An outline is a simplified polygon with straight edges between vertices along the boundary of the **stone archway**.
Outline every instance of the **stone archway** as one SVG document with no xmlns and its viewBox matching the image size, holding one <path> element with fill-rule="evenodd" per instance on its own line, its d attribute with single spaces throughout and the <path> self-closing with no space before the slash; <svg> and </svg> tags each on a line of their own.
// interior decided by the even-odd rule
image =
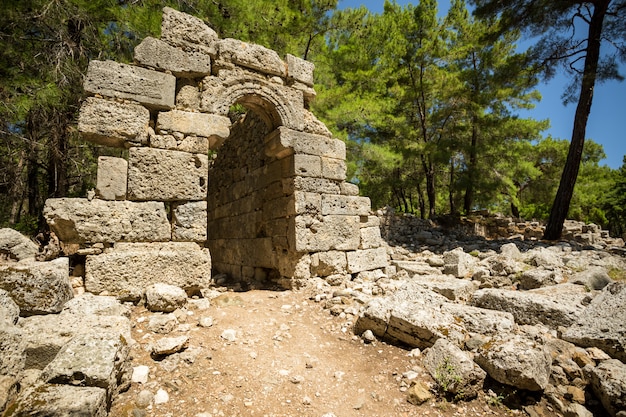
<svg viewBox="0 0 626 417">
<path fill-rule="evenodd" d="M 314 276 L 353 274 L 387 265 L 376 216 L 370 216 L 370 199 L 358 196 L 358 186 L 346 182 L 346 146 L 307 110 L 313 97 L 313 64 L 289 55 L 284 62 L 274 50 L 232 39 L 221 39 L 198 18 L 165 7 L 161 39 L 147 38 L 136 48 L 134 66 L 108 61 L 91 61 L 83 84 L 89 96 L 81 107 L 78 127 L 85 139 L 101 145 L 128 148 L 128 158 L 100 158 L 95 199 L 48 199 L 44 213 L 51 227 L 67 247 L 86 257 L 85 289 L 97 293 L 104 291 L 131 299 L 138 299 L 149 282 L 166 281 L 194 292 L 210 284 L 212 269 L 240 280 L 278 279 L 287 284 Z M 227 114 L 234 103 L 249 108 L 245 118 L 232 124 Z"/>
</svg>

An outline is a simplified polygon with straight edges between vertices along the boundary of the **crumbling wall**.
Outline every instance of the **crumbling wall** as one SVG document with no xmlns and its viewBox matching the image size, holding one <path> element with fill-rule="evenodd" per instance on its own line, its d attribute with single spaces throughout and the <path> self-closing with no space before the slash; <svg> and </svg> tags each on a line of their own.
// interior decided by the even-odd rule
<svg viewBox="0 0 626 417">
<path fill-rule="evenodd" d="M 154 280 L 184 283 L 190 293 L 210 284 L 209 268 L 238 280 L 261 281 L 270 278 L 291 282 L 319 275 L 353 273 L 385 266 L 387 253 L 382 246 L 376 217 L 370 216 L 370 200 L 358 195 L 358 187 L 346 182 L 346 144 L 332 136 L 329 130 L 307 110 L 315 94 L 313 87 L 313 64 L 288 54 L 284 61 L 273 50 L 232 39 L 222 39 L 198 18 L 164 7 L 161 39 L 147 38 L 135 49 L 135 65 L 95 60 L 90 63 L 83 87 L 89 96 L 81 107 L 78 128 L 86 140 L 105 146 L 128 148 L 128 158 L 100 157 L 96 191 L 94 199 L 50 199 L 43 211 L 51 228 L 66 246 L 86 256 L 86 290 L 112 293 L 136 300 L 142 286 Z M 163 255 L 169 259 L 193 259 L 185 268 L 168 269 L 169 277 L 132 277 L 132 270 L 153 271 L 136 263 L 156 264 Z M 247 114 L 233 125 L 228 115 L 235 104 L 247 108 Z M 115 267 L 96 258 L 116 259 Z M 133 265 L 124 265 L 124 258 L 132 259 Z"/>
</svg>

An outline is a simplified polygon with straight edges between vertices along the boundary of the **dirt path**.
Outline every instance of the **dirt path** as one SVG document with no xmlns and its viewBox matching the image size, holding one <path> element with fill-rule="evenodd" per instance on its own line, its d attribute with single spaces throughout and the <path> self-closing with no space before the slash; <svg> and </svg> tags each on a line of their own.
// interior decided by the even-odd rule
<svg viewBox="0 0 626 417">
<path fill-rule="evenodd" d="M 421 367 L 419 358 L 411 358 L 408 351 L 380 342 L 366 344 L 352 334 L 351 325 L 354 318 L 333 316 L 318 303 L 308 299 L 306 292 L 249 291 L 238 293 L 228 292 L 213 300 L 207 309 L 189 308 L 179 316 L 179 328 L 168 335 L 155 334 L 147 330 L 147 324 L 153 315 L 142 307 L 136 307 L 133 313 L 133 337 L 138 342 L 132 350 L 133 366 L 146 365 L 150 368 L 149 382 L 143 384 L 135 383 L 114 402 L 110 416 L 200 417 L 241 416 L 277 417 L 291 416 L 452 416 L 511 415 L 511 411 L 501 406 L 488 405 L 484 396 L 470 402 L 456 404 L 434 399 L 420 406 L 409 404 L 405 390 L 412 376 L 432 385 L 432 380 Z M 189 349 L 160 361 L 153 360 L 148 353 L 149 344 L 160 338 L 189 335 Z M 147 390 L 154 394 L 160 389 L 168 393 L 169 399 L 163 404 L 151 404 L 146 410 L 137 406 L 140 391 Z M 205 322 L 214 319 L 211 327 L 200 327 L 197 322 L 204 317 Z M 234 342 L 224 339 L 232 335 L 235 330 Z"/>
</svg>

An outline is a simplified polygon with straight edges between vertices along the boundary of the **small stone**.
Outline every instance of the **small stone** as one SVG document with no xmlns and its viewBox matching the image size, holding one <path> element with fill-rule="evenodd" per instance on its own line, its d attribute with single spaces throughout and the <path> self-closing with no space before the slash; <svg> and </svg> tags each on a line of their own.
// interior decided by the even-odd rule
<svg viewBox="0 0 626 417">
<path fill-rule="evenodd" d="M 221 335 L 221 338 L 229 342 L 235 342 L 236 340 L 236 330 L 232 329 L 225 329 Z"/>
<path fill-rule="evenodd" d="M 149 367 L 144 365 L 140 365 L 140 366 L 133 367 L 133 371 L 131 381 L 134 383 L 139 383 L 144 384 L 148 382 L 149 371 Z"/>
<path fill-rule="evenodd" d="M 311 405 L 312 401 L 312 399 L 310 397 L 306 396 L 302 399 L 302 404 L 305 405 Z"/>
<path fill-rule="evenodd" d="M 179 337 L 167 338 L 163 338 L 159 340 L 151 346 L 151 351 L 153 355 L 158 356 L 169 355 L 180 351 L 187 348 L 189 340 L 188 336 L 181 336 Z"/>
<path fill-rule="evenodd" d="M 407 401 L 414 405 L 420 405 L 428 401 L 432 396 L 427 386 L 423 382 L 419 381 L 416 384 L 409 388 L 407 395 Z"/>
<path fill-rule="evenodd" d="M 204 328 L 212 327 L 214 323 L 214 321 L 213 317 L 209 316 L 205 316 L 207 317 L 201 317 L 198 322 L 198 325 L 201 327 L 206 327 Z"/>
<path fill-rule="evenodd" d="M 289 380 L 294 384 L 299 384 L 303 382 L 304 381 L 304 377 L 300 375 L 295 375 Z"/>
<path fill-rule="evenodd" d="M 163 404 L 168 402 L 169 401 L 169 397 L 168 393 L 164 390 L 163 389 L 159 389 L 154 397 L 154 403 L 157 404 Z"/>
<path fill-rule="evenodd" d="M 154 398 L 153 394 L 149 391 L 147 390 L 143 390 L 139 392 L 135 401 L 135 405 L 140 408 L 146 408 L 150 405 Z"/>
<path fill-rule="evenodd" d="M 370 331 L 369 329 L 364 332 L 363 333 L 361 337 L 366 343 L 371 343 L 375 341 L 376 339 L 376 338 L 371 330 Z"/>
</svg>

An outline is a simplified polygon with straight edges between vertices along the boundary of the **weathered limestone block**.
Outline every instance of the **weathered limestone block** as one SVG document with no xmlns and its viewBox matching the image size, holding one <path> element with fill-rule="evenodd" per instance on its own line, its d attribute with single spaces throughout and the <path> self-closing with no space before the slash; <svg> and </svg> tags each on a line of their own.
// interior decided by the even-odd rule
<svg viewBox="0 0 626 417">
<path fill-rule="evenodd" d="M 541 268 L 536 268 L 524 272 L 518 277 L 519 288 L 526 290 L 532 289 L 539 288 L 546 286 L 556 285 L 558 280 L 560 280 L 558 274 L 554 271 L 548 270 Z"/>
<path fill-rule="evenodd" d="M 185 135 L 200 136 L 209 138 L 215 136 L 224 140 L 230 135 L 230 129 L 231 123 L 228 117 L 204 113 L 190 112 L 179 110 L 172 110 L 168 112 L 160 112 L 157 119 L 156 131 L 179 132 Z"/>
<path fill-rule="evenodd" d="M 618 412 L 626 410 L 626 365 L 621 361 L 613 359 L 602 362 L 595 367 L 590 366 L 585 367 L 586 374 L 590 376 L 592 390 L 600 400 L 606 411 L 612 416 L 616 416 Z"/>
<path fill-rule="evenodd" d="M 6 254 L 9 258 L 20 261 L 24 259 L 33 258 L 37 255 L 39 248 L 37 244 L 36 244 L 16 230 L 8 228 L 0 228 L 0 254 Z"/>
<path fill-rule="evenodd" d="M 332 158 L 322 157 L 321 161 L 322 169 L 322 177 L 334 180 L 344 181 L 346 178 L 347 166 L 345 160 Z"/>
<path fill-rule="evenodd" d="M 480 308 L 463 304 L 451 303 L 446 303 L 441 306 L 442 310 L 452 314 L 455 320 L 459 321 L 468 332 L 484 335 L 492 335 L 503 334 L 515 330 L 515 321 L 514 316 L 510 313 Z"/>
<path fill-rule="evenodd" d="M 132 371 L 131 361 L 129 356 L 130 350 L 127 341 L 115 332 L 108 333 L 94 328 L 91 332 L 76 335 L 60 350 L 56 356 L 43 370 L 41 376 L 42 381 L 53 384 L 62 384 L 102 388 L 106 390 L 108 404 L 119 393 L 129 388 Z"/>
<path fill-rule="evenodd" d="M 492 378 L 501 383 L 532 391 L 540 391 L 547 387 L 551 370 L 552 358 L 544 345 L 539 344 L 534 340 L 524 336 L 508 334 L 493 340 L 481 347 L 475 360 Z"/>
<path fill-rule="evenodd" d="M 20 310 L 19 307 L 13 300 L 8 292 L 0 288 L 0 323 L 5 322 L 9 324 L 14 324 L 18 322 Z"/>
<path fill-rule="evenodd" d="M 99 255 L 87 256 L 85 283 L 86 290 L 97 294 L 105 291 L 120 298 L 130 300 L 137 300 L 141 298 L 146 288 L 153 283 L 166 281 L 170 284 L 182 288 L 189 293 L 194 293 L 200 289 L 208 287 L 211 279 L 211 259 L 208 249 L 201 248 L 198 244 L 187 242 L 165 243 L 119 243 L 110 251 Z"/>
<path fill-rule="evenodd" d="M 463 278 L 471 274 L 472 269 L 477 262 L 477 259 L 464 252 L 463 248 L 460 247 L 453 250 L 445 252 L 443 257 L 444 259 L 444 273 L 452 275 L 458 278 Z"/>
<path fill-rule="evenodd" d="M 605 268 L 596 266 L 592 266 L 583 271 L 574 274 L 568 281 L 570 283 L 583 285 L 592 290 L 600 290 L 602 289 L 613 281 L 609 276 Z"/>
<path fill-rule="evenodd" d="M 201 103 L 201 94 L 198 83 L 192 80 L 186 79 L 177 79 L 176 106 L 177 108 L 183 110 L 196 110 L 200 109 Z"/>
<path fill-rule="evenodd" d="M 334 250 L 356 250 L 360 244 L 359 225 L 359 216 L 326 216 L 318 218 L 317 216 L 299 215 L 289 221 L 289 246 L 299 252 L 314 252 Z"/>
<path fill-rule="evenodd" d="M 333 194 L 340 194 L 340 188 L 337 182 L 322 178 L 306 177 L 295 177 L 281 180 L 282 186 L 282 191 L 286 194 L 291 194 L 295 191 L 300 191 Z"/>
<path fill-rule="evenodd" d="M 207 201 L 198 201 L 174 205 L 173 207 L 172 230 L 172 240 L 179 241 L 204 242 L 207 238 Z"/>
<path fill-rule="evenodd" d="M 289 54 L 287 54 L 286 57 L 287 69 L 287 73 L 288 77 L 312 87 L 314 84 L 314 80 L 313 76 L 315 65 L 311 62 L 302 59 Z"/>
<path fill-rule="evenodd" d="M 227 38 L 218 41 L 219 55 L 220 59 L 227 61 L 264 73 L 282 76 L 286 76 L 286 68 L 285 64 L 276 52 L 259 45 L 247 43 L 239 40 Z"/>
<path fill-rule="evenodd" d="M 552 296 L 544 294 L 510 290 L 487 288 L 475 292 L 473 296 L 472 305 L 479 307 L 508 312 L 514 315 L 517 323 L 534 325 L 542 323 L 551 328 L 556 329 L 560 326 L 569 326 L 575 323 L 585 308 L 583 304 L 585 294 L 560 294 L 556 293 Z"/>
<path fill-rule="evenodd" d="M 413 279 L 417 285 L 421 285 L 430 290 L 440 294 L 453 301 L 467 300 L 471 297 L 472 293 L 478 289 L 478 284 L 474 281 L 456 278 L 450 275 L 436 274 L 438 275 L 416 275 Z"/>
<path fill-rule="evenodd" d="M 359 249 L 371 249 L 380 247 L 382 243 L 382 240 L 379 226 L 362 228 L 361 226 L 360 232 L 361 236 L 361 241 Z"/>
<path fill-rule="evenodd" d="M 227 116 L 231 105 L 237 101 L 259 110 L 259 114 L 263 114 L 265 123 L 275 128 L 281 126 L 298 131 L 302 131 L 304 127 L 304 97 L 301 91 L 269 81 L 266 77 L 240 68 L 235 68 L 231 70 L 220 70 L 219 77 L 213 76 L 204 78 L 202 84 L 202 99 L 200 111 Z"/>
<path fill-rule="evenodd" d="M 370 199 L 366 197 L 322 194 L 321 215 L 349 215 L 368 216 L 370 212 L 371 206 Z"/>
<path fill-rule="evenodd" d="M 0 414 L 4 411 L 6 407 L 17 395 L 20 385 L 17 378 L 13 376 L 4 375 L 0 374 Z"/>
<path fill-rule="evenodd" d="M 137 200 L 175 201 L 186 200 L 206 200 L 207 196 L 208 176 L 208 156 L 201 154 L 192 154 L 176 151 L 172 151 L 150 148 L 132 148 L 129 153 L 128 193 L 130 199 Z"/>
<path fill-rule="evenodd" d="M 302 131 L 307 133 L 316 134 L 328 137 L 332 137 L 332 133 L 323 122 L 320 121 L 314 114 L 309 111 L 305 109 L 301 111 L 303 119 Z"/>
<path fill-rule="evenodd" d="M 167 337 L 159 339 L 150 346 L 152 356 L 157 357 L 161 357 L 173 354 L 181 351 L 187 348 L 189 343 L 189 336 L 180 336 L 178 337 Z"/>
<path fill-rule="evenodd" d="M 63 243 L 106 243 L 124 241 L 136 242 L 149 241 L 165 241 L 171 239 L 171 230 L 164 204 L 160 202 L 155 202 L 105 201 L 97 199 L 92 200 L 71 198 L 47 199 L 44 209 L 44 215 L 48 224 Z"/>
<path fill-rule="evenodd" d="M 347 252 L 348 269 L 348 273 L 357 273 L 363 271 L 386 267 L 388 263 L 386 249 L 381 247 L 381 248 L 358 250 Z"/>
<path fill-rule="evenodd" d="M 159 282 L 148 286 L 146 290 L 146 306 L 149 311 L 156 312 L 162 312 L 169 313 L 185 306 L 187 302 L 187 294 L 182 288 L 172 285 Z"/>
<path fill-rule="evenodd" d="M 88 93 L 136 101 L 148 107 L 158 109 L 168 109 L 174 107 L 175 101 L 176 78 L 172 75 L 134 66 L 119 63 L 112 61 L 104 61 L 92 60 L 89 64 L 84 83 L 84 89 Z"/>
<path fill-rule="evenodd" d="M 470 399 L 475 398 L 482 389 L 486 374 L 481 368 L 477 366 L 471 358 L 457 346 L 446 339 L 442 338 L 437 340 L 433 346 L 428 349 L 423 361 L 424 366 L 442 390 L 455 396 L 455 398 L 464 399 Z"/>
<path fill-rule="evenodd" d="M 77 316 L 85 316 L 89 315 L 102 316 L 117 316 L 130 318 L 131 314 L 131 308 L 127 305 L 122 303 L 113 296 L 101 296 L 88 293 L 84 293 L 68 301 L 65 305 L 62 312 L 64 314 L 71 314 Z"/>
<path fill-rule="evenodd" d="M 112 315 L 75 314 L 65 310 L 58 314 L 52 314 L 40 316 L 32 316 L 19 320 L 18 325 L 22 332 L 26 356 L 25 369 L 44 369 L 56 356 L 61 349 L 75 336 L 81 334 L 92 334 L 95 328 L 102 333 L 114 333 L 119 337 L 123 337 L 129 344 L 134 342 L 131 336 L 131 326 L 130 321 L 127 317 Z"/>
<path fill-rule="evenodd" d="M 321 160 L 319 156 L 299 154 L 295 154 L 283 159 L 284 163 L 284 176 L 320 177 L 322 173 Z"/>
<path fill-rule="evenodd" d="M 88 417 L 107 417 L 107 397 L 105 389 L 94 387 L 78 387 L 69 385 L 39 384 L 21 391 L 11 409 L 11 416 L 22 416 L 37 415 L 55 417 L 75 416 Z"/>
<path fill-rule="evenodd" d="M 346 156 L 346 147 L 343 141 L 316 134 L 300 132 L 281 126 L 265 138 L 266 148 L 266 154 L 280 159 L 293 153 L 319 156 L 345 160 Z"/>
<path fill-rule="evenodd" d="M 174 47 L 163 41 L 150 37 L 146 37 L 134 50 L 134 60 L 142 65 L 163 71 L 169 71 L 177 77 L 197 77 L 209 75 L 211 72 L 211 60 L 210 55 L 196 52 L 186 52 L 179 48 Z"/>
<path fill-rule="evenodd" d="M 343 251 L 329 251 L 325 252 L 318 252 L 311 255 L 311 274 L 315 276 L 328 276 L 336 274 L 345 274 L 347 270 L 347 262 L 346 253 Z"/>
<path fill-rule="evenodd" d="M 99 98 L 89 97 L 83 103 L 80 110 L 78 122 L 78 128 L 84 139 L 99 145 L 122 148 L 145 145 L 148 139 L 148 131 L 150 116 L 149 110 L 139 104 L 127 103 L 119 103 Z"/>
<path fill-rule="evenodd" d="M 397 267 L 398 271 L 406 271 L 410 276 L 419 275 L 441 275 L 442 273 L 440 268 L 434 267 L 430 265 L 426 262 L 420 261 L 405 261 L 393 260 L 391 263 Z"/>
<path fill-rule="evenodd" d="M 286 215 L 300 214 L 319 215 L 321 212 L 322 197 L 319 193 L 295 191 L 292 198 L 276 199 L 273 201 L 278 201 L 281 206 L 287 206 L 286 210 Z M 272 210 L 273 213 L 277 213 L 274 217 L 282 216 L 279 210 Z M 266 207 L 273 207 L 269 203 Z M 287 204 L 281 203 L 286 200 Z"/>
<path fill-rule="evenodd" d="M 575 323 L 562 333 L 562 339 L 583 347 L 598 347 L 614 358 L 626 362 L 626 283 L 615 282 L 606 286 L 600 294 L 594 298 Z"/>
<path fill-rule="evenodd" d="M 98 161 L 96 195 L 105 200 L 125 200 L 127 191 L 128 163 L 125 159 L 105 156 L 99 156 Z"/>
<path fill-rule="evenodd" d="M 350 196 L 358 196 L 359 194 L 359 189 L 358 185 L 347 182 L 343 181 L 345 182 L 341 182 L 340 187 L 340 194 Z"/>
<path fill-rule="evenodd" d="M 25 261 L 13 264 L 0 265 L 0 287 L 8 292 L 20 309 L 20 315 L 25 316 L 54 313 L 60 312 L 66 302 L 74 296 L 69 278 L 69 258 L 59 258 L 49 262 Z"/>
<path fill-rule="evenodd" d="M 161 28 L 161 40 L 162 40 L 174 46 L 180 47 L 187 51 L 196 51 L 212 55 L 216 54 L 216 43 L 218 36 L 216 32 L 205 24 L 201 19 L 178 11 L 168 7 L 164 7 Z"/>
<path fill-rule="evenodd" d="M 26 361 L 25 347 L 21 329 L 6 321 L 0 320 L 0 376 L 5 375 L 16 376 L 24 369 Z"/>
</svg>

